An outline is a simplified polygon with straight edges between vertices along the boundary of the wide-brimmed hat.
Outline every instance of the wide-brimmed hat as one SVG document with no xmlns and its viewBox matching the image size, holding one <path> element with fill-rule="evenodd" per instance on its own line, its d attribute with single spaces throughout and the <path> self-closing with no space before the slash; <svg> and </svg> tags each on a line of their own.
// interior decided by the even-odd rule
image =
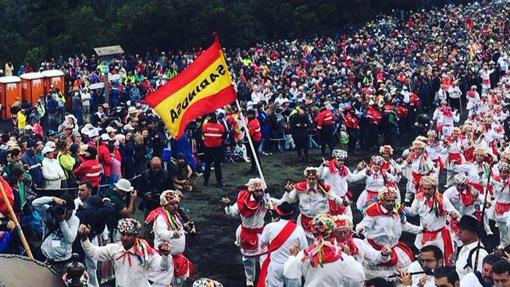
<svg viewBox="0 0 510 287">
<path fill-rule="evenodd" d="M 116 188 L 120 190 L 125 192 L 129 192 L 133 191 L 134 187 L 131 184 L 127 179 L 121 179 L 116 183 L 114 184 Z"/>
</svg>

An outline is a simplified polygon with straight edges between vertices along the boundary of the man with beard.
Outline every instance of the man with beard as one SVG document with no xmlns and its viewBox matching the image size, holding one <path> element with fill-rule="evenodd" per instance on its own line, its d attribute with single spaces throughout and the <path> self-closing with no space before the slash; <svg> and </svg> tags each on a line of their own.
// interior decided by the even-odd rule
<svg viewBox="0 0 510 287">
<path fill-rule="evenodd" d="M 306 163 L 309 159 L 309 139 L 308 130 L 311 125 L 310 117 L 306 114 L 305 109 L 299 108 L 297 114 L 293 115 L 290 119 L 290 131 L 292 135 L 294 142 L 296 146 L 296 150 L 299 160 L 303 160 L 303 158 Z"/>
<path fill-rule="evenodd" d="M 406 210 L 410 216 L 418 215 L 420 220 L 420 224 L 424 229 L 423 233 L 417 235 L 415 242 L 415 247 L 420 248 L 429 244 L 433 244 L 440 247 L 444 251 L 445 259 L 445 263 L 448 264 L 452 261 L 454 247 L 451 234 L 447 224 L 448 215 L 455 219 L 460 217 L 459 214 L 448 201 L 443 200 L 443 195 L 438 190 L 438 180 L 430 176 L 423 176 L 420 182 L 420 189 L 411 207 Z"/>
<path fill-rule="evenodd" d="M 121 235 L 121 242 L 108 244 L 104 246 L 99 247 L 92 245 L 88 237 L 90 232 L 90 228 L 84 225 L 80 226 L 79 231 L 82 238 L 81 245 L 87 256 L 98 261 L 104 261 L 111 260 L 114 264 L 116 283 L 116 287 L 130 286 L 145 287 L 149 287 L 148 274 L 148 270 L 174 270 L 168 267 L 172 265 L 171 257 L 166 256 L 163 261 L 157 251 L 150 246 L 148 242 L 137 237 L 141 228 L 141 224 L 133 218 L 126 218 L 119 221 L 117 227 Z M 159 246 L 161 254 L 168 254 L 169 245 L 163 244 Z"/>
<path fill-rule="evenodd" d="M 142 193 L 143 197 L 143 204 L 145 215 L 148 215 L 148 213 L 159 206 L 160 200 L 160 195 L 163 191 L 167 189 L 171 189 L 173 186 L 168 174 L 165 170 L 159 157 L 153 157 L 150 162 L 150 169 L 146 170 L 138 183 L 138 190 Z"/>
<path fill-rule="evenodd" d="M 411 275 L 412 281 L 412 286 L 428 287 L 432 287 L 436 286 L 435 281 L 433 274 L 433 270 L 443 265 L 443 253 L 440 248 L 434 245 L 426 245 L 421 249 L 419 254 L 417 260 L 412 263 L 407 270 L 407 273 L 426 272 L 422 274 Z"/>
<path fill-rule="evenodd" d="M 490 287 L 494 286 L 494 279 L 493 264 L 502 259 L 500 255 L 494 254 L 490 254 L 484 258 L 481 272 L 479 271 L 472 272 L 463 277 L 460 283 L 462 287 Z"/>
<path fill-rule="evenodd" d="M 375 264 L 387 262 L 390 258 L 391 252 L 391 246 L 387 245 L 380 250 L 374 249 L 370 244 L 359 238 L 354 237 L 352 220 L 345 215 L 338 215 L 334 217 L 336 227 L 332 236 L 332 240 L 336 241 L 342 248 L 345 253 L 354 257 L 358 262 L 363 263 L 363 260 L 367 260 Z"/>
</svg>

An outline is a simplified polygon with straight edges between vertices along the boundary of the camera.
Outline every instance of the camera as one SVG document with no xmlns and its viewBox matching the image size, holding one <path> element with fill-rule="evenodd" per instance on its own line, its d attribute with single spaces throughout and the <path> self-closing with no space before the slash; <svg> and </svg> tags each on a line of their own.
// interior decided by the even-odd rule
<svg viewBox="0 0 510 287">
<path fill-rule="evenodd" d="M 60 218 L 66 213 L 67 209 L 65 206 L 56 204 L 51 204 L 49 208 L 47 210 L 47 217 L 45 221 L 46 227 L 47 225 L 48 230 L 53 231 L 58 229 L 59 227 L 59 218 Z"/>
</svg>

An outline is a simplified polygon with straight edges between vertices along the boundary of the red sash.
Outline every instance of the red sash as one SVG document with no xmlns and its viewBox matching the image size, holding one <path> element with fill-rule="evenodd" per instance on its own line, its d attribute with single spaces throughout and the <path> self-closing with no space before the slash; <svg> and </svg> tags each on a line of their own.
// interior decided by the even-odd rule
<svg viewBox="0 0 510 287">
<path fill-rule="evenodd" d="M 496 202 L 495 211 L 497 215 L 501 215 L 509 211 L 510 209 L 510 203 L 506 203 Z"/>
<path fill-rule="evenodd" d="M 423 174 L 413 172 L 412 175 L 413 179 L 413 183 L 416 189 L 418 189 L 418 188 L 420 184 L 421 179 L 423 176 Z"/>
<path fill-rule="evenodd" d="M 263 227 L 257 228 L 247 228 L 242 226 L 240 235 L 241 247 L 245 250 L 247 250 L 252 251 L 257 249 L 258 247 L 258 239 L 259 241 L 258 235 L 262 233 L 263 229 Z"/>
<path fill-rule="evenodd" d="M 301 225 L 306 232 L 311 232 L 311 226 L 313 219 L 313 218 L 305 216 L 306 215 L 301 214 L 301 220 L 300 218 L 301 224 Z"/>
<path fill-rule="evenodd" d="M 464 151 L 464 156 L 467 162 L 473 162 L 474 160 L 474 153 L 473 155 L 475 148 L 474 146 Z"/>
<path fill-rule="evenodd" d="M 437 157 L 439 158 L 433 160 L 434 163 L 438 165 L 440 171 L 442 171 L 444 168 L 444 163 L 440 157 Z"/>
<path fill-rule="evenodd" d="M 192 263 L 190 262 L 188 258 L 181 254 L 171 256 L 173 257 L 174 271 L 174 275 L 177 277 L 190 277 L 194 275 L 194 267 Z"/>
<path fill-rule="evenodd" d="M 446 227 L 441 228 L 435 231 L 431 231 L 427 230 L 423 232 L 421 241 L 422 245 L 424 245 L 428 242 L 435 240 L 438 234 L 441 232 L 443 241 L 444 248 L 444 252 L 445 260 L 447 265 L 451 263 L 451 261 L 453 254 L 453 244 L 450 232 L 449 231 Z"/>
<path fill-rule="evenodd" d="M 366 204 L 372 201 L 373 199 L 378 197 L 378 192 L 376 191 L 366 190 L 367 192 L 367 198 L 364 203 L 365 204 Z"/>
<path fill-rule="evenodd" d="M 460 193 L 460 196 L 463 203 L 466 207 L 473 205 L 475 200 L 473 195 L 471 192 L 471 190 L 467 189 Z"/>
<path fill-rule="evenodd" d="M 338 204 L 335 200 L 329 199 L 328 198 L 329 214 L 334 216 L 337 215 L 341 215 L 345 213 L 346 209 L 344 205 L 342 204 Z"/>
<path fill-rule="evenodd" d="M 392 246 L 392 251 L 389 262 L 379 264 L 379 265 L 386 266 L 395 266 L 398 264 L 399 260 L 398 256 L 395 250 L 396 246 L 402 249 L 409 257 L 413 262 L 414 260 L 414 254 L 412 250 L 404 243 L 399 241 L 393 248 Z M 367 238 L 369 244 L 377 250 L 381 250 L 383 247 L 383 245 L 381 245 L 373 240 Z"/>
<path fill-rule="evenodd" d="M 472 182 L 470 182 L 471 187 L 478 191 L 480 194 L 484 194 L 485 190 L 484 186 L 480 183 Z M 494 190 L 493 186 L 490 185 L 489 188 L 489 192 L 492 196 L 494 194 Z"/>
<path fill-rule="evenodd" d="M 264 261 L 261 267 L 260 271 L 260 275 L 257 287 L 266 287 L 266 279 L 269 265 L 271 261 L 271 253 L 279 248 L 284 244 L 294 231 L 298 225 L 293 222 L 289 220 L 284 227 L 279 233 L 271 242 L 268 247 L 267 256 Z"/>
<path fill-rule="evenodd" d="M 451 163 L 455 161 L 455 163 L 453 164 L 458 165 L 463 163 L 461 153 L 449 153 L 448 156 L 448 164 L 450 165 L 454 163 Z"/>
</svg>

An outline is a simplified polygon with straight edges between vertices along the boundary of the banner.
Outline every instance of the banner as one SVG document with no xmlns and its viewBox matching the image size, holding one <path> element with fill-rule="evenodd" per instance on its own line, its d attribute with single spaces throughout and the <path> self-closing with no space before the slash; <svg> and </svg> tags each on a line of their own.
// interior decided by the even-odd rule
<svg viewBox="0 0 510 287">
<path fill-rule="evenodd" d="M 232 83 L 232 79 L 217 35 L 213 44 L 204 52 L 186 69 L 157 90 L 146 97 L 145 102 L 155 110 L 160 116 L 174 138 L 179 139 L 183 134 L 188 123 L 201 116 L 212 112 L 236 100 L 237 96 Z"/>
</svg>

